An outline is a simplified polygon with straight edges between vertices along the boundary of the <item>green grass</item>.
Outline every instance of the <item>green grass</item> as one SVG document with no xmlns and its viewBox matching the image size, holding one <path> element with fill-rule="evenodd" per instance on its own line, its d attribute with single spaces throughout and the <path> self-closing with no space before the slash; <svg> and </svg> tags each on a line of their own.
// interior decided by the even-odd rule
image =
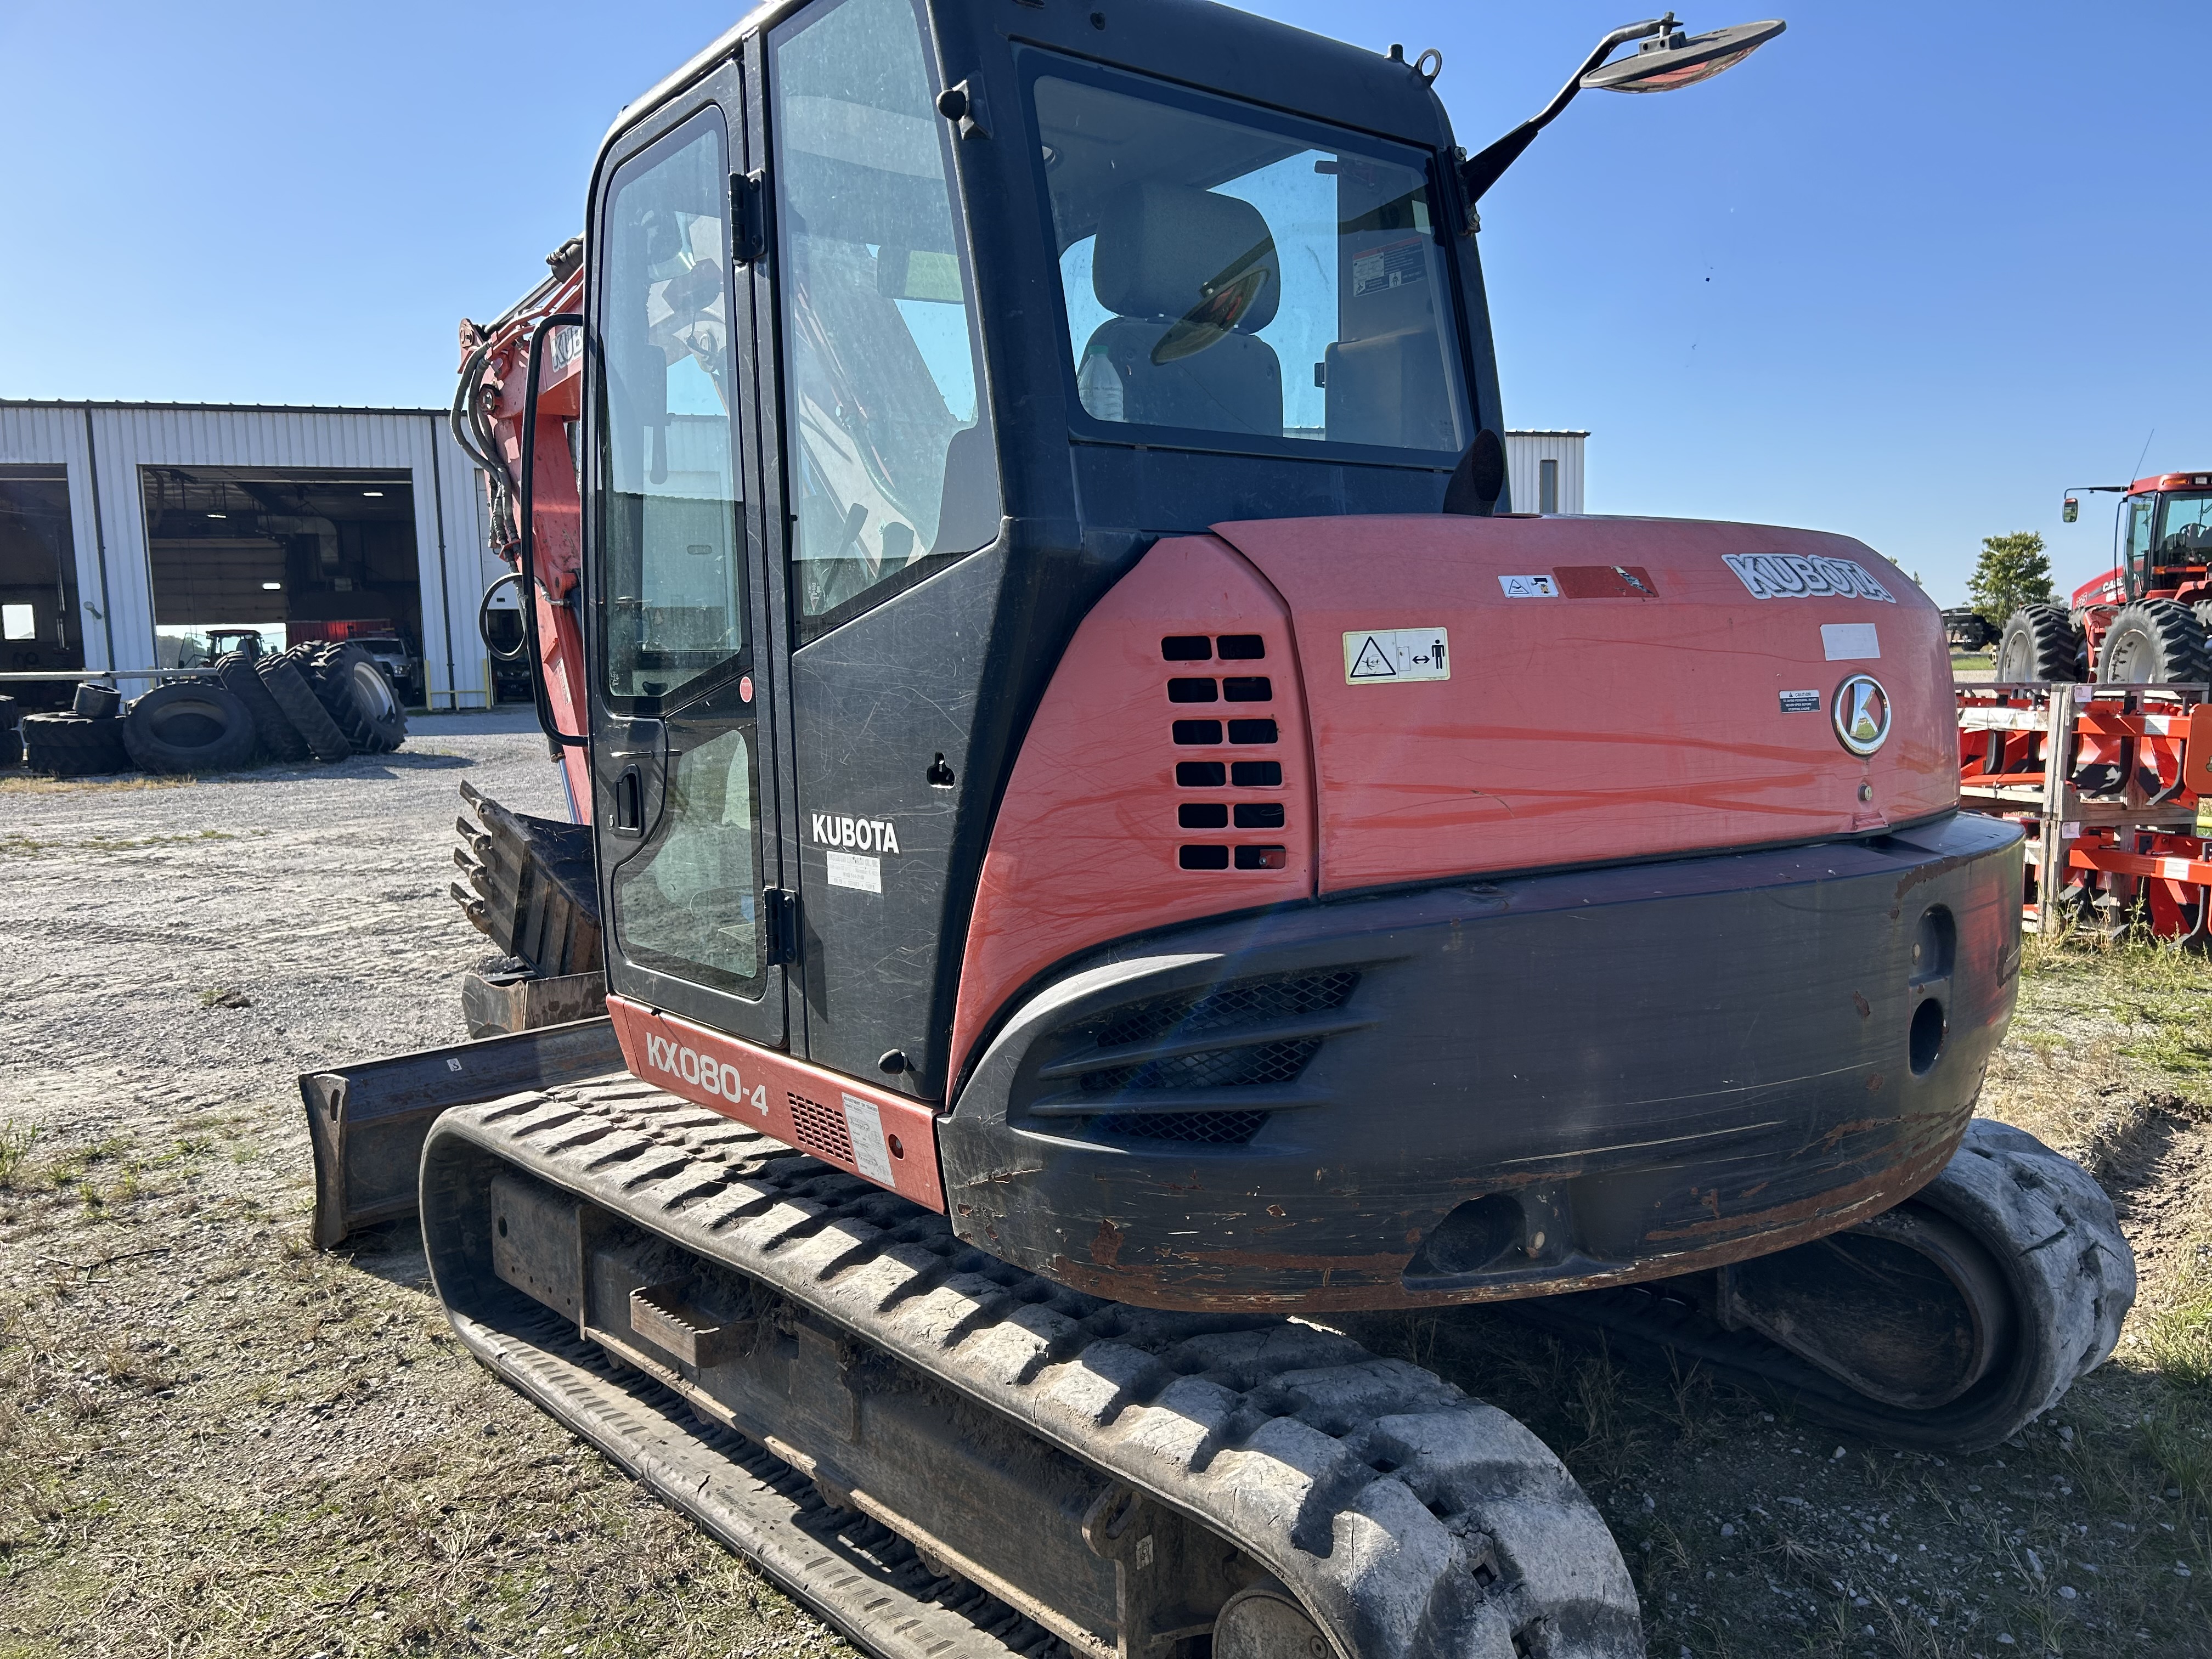
<svg viewBox="0 0 2212 1659">
<path fill-rule="evenodd" d="M 16 1189 L 20 1179 L 28 1173 L 30 1155 L 40 1135 L 36 1125 L 13 1120 L 0 1124 L 0 1191 Z"/>
</svg>

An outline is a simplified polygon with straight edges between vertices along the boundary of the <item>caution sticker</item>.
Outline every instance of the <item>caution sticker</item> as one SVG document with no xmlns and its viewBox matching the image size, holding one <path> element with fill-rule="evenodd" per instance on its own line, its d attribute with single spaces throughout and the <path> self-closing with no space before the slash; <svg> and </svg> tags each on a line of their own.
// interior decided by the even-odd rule
<svg viewBox="0 0 2212 1659">
<path fill-rule="evenodd" d="M 1784 690 L 1779 693 L 1780 708 L 1783 714 L 1806 713 L 1818 714 L 1820 710 L 1822 700 L 1821 693 L 1817 690 Z"/>
<path fill-rule="evenodd" d="M 1352 631 L 1342 635 L 1346 684 L 1364 684 L 1448 680 L 1450 677 L 1448 638 L 1443 627 Z"/>
<path fill-rule="evenodd" d="M 1515 575 L 1500 575 L 1498 579 L 1504 596 L 1510 599 L 1551 599 L 1560 597 L 1560 589 L 1553 576 L 1546 573 Z"/>
</svg>

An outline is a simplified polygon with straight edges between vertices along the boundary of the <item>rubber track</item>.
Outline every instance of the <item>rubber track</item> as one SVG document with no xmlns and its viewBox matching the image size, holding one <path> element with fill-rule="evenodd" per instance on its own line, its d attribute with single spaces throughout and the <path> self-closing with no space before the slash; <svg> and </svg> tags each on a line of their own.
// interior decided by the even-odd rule
<svg viewBox="0 0 2212 1659">
<path fill-rule="evenodd" d="M 1644 1653 L 1634 1589 L 1606 1524 L 1559 1460 L 1522 1425 L 1414 1365 L 1375 1355 L 1348 1338 L 1279 1319 L 1164 1314 L 1115 1305 L 1054 1285 L 958 1243 L 943 1217 L 784 1148 L 733 1121 L 630 1080 L 517 1097 L 447 1113 L 425 1150 L 426 1200 L 441 1140 L 461 1139 L 703 1256 L 726 1263 L 1098 1469 L 1197 1519 L 1274 1572 L 1331 1636 L 1341 1659 L 1540 1656 L 1546 1659 L 1632 1659 Z M 457 1317 L 455 1330 L 504 1373 L 514 1362 L 483 1352 L 481 1325 Z M 656 1480 L 656 1488 L 681 1504 L 681 1488 Z"/>
<path fill-rule="evenodd" d="M 1725 1330 L 1658 1284 L 1517 1304 L 1509 1310 L 1528 1322 L 1573 1336 L 1604 1335 L 1704 1364 L 1723 1381 L 1782 1387 L 1807 1414 L 1890 1444 L 1973 1451 L 2000 1444 L 2059 1401 L 2074 1383 L 2112 1355 L 2137 1288 L 2133 1255 L 2108 1197 L 2085 1169 L 2023 1131 L 1990 1119 L 1975 1118 L 1949 1164 L 1912 1199 L 1964 1225 L 1990 1252 L 2015 1297 L 2015 1328 L 2023 1334 L 1997 1382 L 1975 1390 L 1955 1407 L 1911 1415 L 1868 1400 L 1755 1332 Z"/>
<path fill-rule="evenodd" d="M 929 1570 L 906 1540 L 860 1515 L 830 1509 L 811 1480 L 722 1425 L 690 1422 L 689 1403 L 648 1376 L 618 1365 L 550 1311 L 519 1331 L 501 1331 L 457 1316 L 453 1322 L 468 1346 L 496 1373 L 633 1476 L 671 1496 L 722 1543 L 754 1559 L 819 1617 L 882 1659 L 1075 1659 L 1054 1634 L 973 1586 Z"/>
</svg>

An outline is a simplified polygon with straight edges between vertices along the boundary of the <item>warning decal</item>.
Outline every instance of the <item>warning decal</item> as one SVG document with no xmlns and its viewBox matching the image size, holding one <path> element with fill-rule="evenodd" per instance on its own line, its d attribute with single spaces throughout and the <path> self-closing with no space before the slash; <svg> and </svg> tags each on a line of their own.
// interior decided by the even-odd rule
<svg viewBox="0 0 2212 1659">
<path fill-rule="evenodd" d="M 1449 679 L 1448 635 L 1444 628 L 1364 630 L 1342 635 L 1346 684 L 1360 684 L 1436 681 Z"/>
<path fill-rule="evenodd" d="M 1554 576 L 1540 574 L 1500 575 L 1498 579 L 1504 596 L 1510 599 L 1537 598 L 1549 599 L 1560 597 L 1560 589 Z"/>
<path fill-rule="evenodd" d="M 1355 298 L 1393 288 L 1420 282 L 1426 272 L 1423 238 L 1410 237 L 1385 246 L 1356 252 L 1352 262 L 1352 291 Z"/>
</svg>

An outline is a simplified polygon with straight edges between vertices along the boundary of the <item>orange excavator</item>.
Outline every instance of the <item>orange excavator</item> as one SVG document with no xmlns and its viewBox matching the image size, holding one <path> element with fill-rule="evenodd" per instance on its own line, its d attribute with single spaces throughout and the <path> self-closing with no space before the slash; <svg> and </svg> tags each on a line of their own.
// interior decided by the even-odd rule
<svg viewBox="0 0 2212 1659">
<path fill-rule="evenodd" d="M 453 1328 L 488 1365 L 876 1653 L 1151 1659 L 1641 1655 L 1636 1592 L 1598 1512 L 1540 1442 L 1443 1377 L 1360 1345 L 1364 1315 L 1494 1302 L 1563 1333 L 1686 1358 L 1895 1444 L 1984 1447 L 2010 1436 L 2112 1350 L 2135 1279 L 2110 1204 L 2081 1169 L 1972 1109 L 2017 992 L 2019 831 L 1958 811 L 1952 688 L 1940 614 L 1887 560 L 1845 537 L 1761 526 L 1516 514 L 1504 494 L 1501 405 L 1477 252 L 1480 197 L 1582 88 L 1655 91 L 1708 78 L 1782 31 L 1774 22 L 1693 34 L 1669 16 L 1612 33 L 1542 113 L 1471 158 L 1455 144 L 1429 54 L 1374 53 L 1195 0 L 817 0 L 764 6 L 624 110 L 592 171 L 584 236 L 506 317 L 467 328 L 456 426 L 487 466 L 544 729 L 575 808 L 566 825 L 477 803 L 460 896 L 505 950 L 605 966 L 608 1018 L 410 1059 L 410 1139 L 379 1139 L 340 1087 L 309 1091 L 331 1234 L 414 1204 Z M 358 1196 L 379 1146 L 385 1207 Z"/>
</svg>

